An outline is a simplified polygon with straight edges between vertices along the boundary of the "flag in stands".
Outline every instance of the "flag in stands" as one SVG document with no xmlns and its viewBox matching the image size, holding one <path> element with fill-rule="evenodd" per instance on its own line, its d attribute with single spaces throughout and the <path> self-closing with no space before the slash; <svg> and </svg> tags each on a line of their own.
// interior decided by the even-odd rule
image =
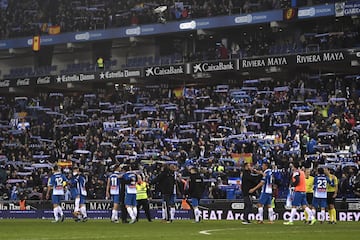
<svg viewBox="0 0 360 240">
<path fill-rule="evenodd" d="M 252 163 L 252 153 L 231 153 L 231 155 L 232 159 L 233 159 L 238 163 L 243 162 Z"/>
<path fill-rule="evenodd" d="M 33 51 L 39 51 L 40 49 L 40 36 L 34 36 L 33 38 L 33 42 L 32 47 Z"/>
<path fill-rule="evenodd" d="M 49 26 L 48 29 L 48 33 L 51 35 L 59 34 L 61 29 L 59 25 L 55 25 L 53 26 Z"/>
<path fill-rule="evenodd" d="M 179 88 L 174 89 L 173 92 L 176 98 L 182 98 L 183 97 L 183 93 L 184 89 L 183 87 L 179 87 Z"/>
</svg>

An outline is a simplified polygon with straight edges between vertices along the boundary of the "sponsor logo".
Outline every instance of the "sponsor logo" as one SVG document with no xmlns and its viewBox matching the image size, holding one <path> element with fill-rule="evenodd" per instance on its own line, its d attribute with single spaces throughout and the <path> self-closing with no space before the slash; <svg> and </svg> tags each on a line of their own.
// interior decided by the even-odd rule
<svg viewBox="0 0 360 240">
<path fill-rule="evenodd" d="M 50 84 L 51 80 L 51 77 L 50 76 L 47 76 L 43 77 L 38 77 L 36 81 L 36 84 L 40 85 L 43 84 Z"/>
<path fill-rule="evenodd" d="M 92 33 L 91 35 L 90 33 L 90 38 L 98 38 L 102 37 L 102 33 Z"/>
<path fill-rule="evenodd" d="M 79 40 L 85 40 L 85 41 L 90 39 L 90 33 L 88 32 L 84 32 L 86 33 L 76 34 L 75 36 L 75 40 L 81 41 Z"/>
<path fill-rule="evenodd" d="M 141 74 L 140 70 L 122 70 L 124 71 L 119 71 L 113 72 L 109 71 L 105 72 L 101 72 L 99 76 L 100 76 L 100 79 L 110 79 L 119 78 L 136 77 L 140 77 L 141 75 Z"/>
<path fill-rule="evenodd" d="M 298 17 L 314 17 L 316 13 L 316 11 L 314 7 L 310 7 L 312 8 L 302 9 L 298 10 Z"/>
<path fill-rule="evenodd" d="M 344 54 L 341 52 L 328 52 L 326 53 L 319 54 L 305 55 L 296 55 L 296 63 L 299 64 L 311 63 L 330 62 L 334 62 L 341 61 L 345 59 Z"/>
<path fill-rule="evenodd" d="M 338 2 L 336 3 L 335 4 L 335 15 L 338 17 L 353 15 L 356 15 L 360 14 L 360 3 L 358 2 Z"/>
<path fill-rule="evenodd" d="M 224 63 L 225 62 L 210 63 L 204 62 L 206 63 L 202 63 L 194 64 L 193 68 L 193 72 L 195 73 L 204 72 L 212 72 L 219 71 L 234 70 L 234 65 L 232 62 Z"/>
<path fill-rule="evenodd" d="M 53 38 L 49 37 L 43 37 L 45 38 L 41 38 L 41 43 L 48 43 L 53 42 Z"/>
<path fill-rule="evenodd" d="M 360 52 L 356 52 L 356 57 L 359 57 L 360 59 Z"/>
<path fill-rule="evenodd" d="M 155 28 L 151 27 L 145 27 L 147 28 L 144 27 L 141 29 L 143 33 L 148 32 L 154 32 L 155 30 Z"/>
<path fill-rule="evenodd" d="M 267 57 L 269 58 L 261 59 L 243 59 L 241 62 L 241 67 L 244 68 L 254 68 L 261 67 L 278 66 L 287 65 L 288 63 L 287 58 L 285 57 Z"/>
<path fill-rule="evenodd" d="M 57 82 L 59 83 L 66 82 L 72 82 L 87 81 L 96 79 L 94 74 L 75 74 L 73 75 L 61 75 L 56 78 Z"/>
<path fill-rule="evenodd" d="M 234 21 L 236 21 L 234 22 L 238 24 L 247 23 L 251 23 L 253 19 L 252 15 L 250 14 L 243 16 L 235 17 Z"/>
<path fill-rule="evenodd" d="M 145 70 L 145 75 L 146 77 L 151 76 L 156 76 L 169 75 L 178 74 L 182 74 L 184 73 L 184 69 L 183 66 L 169 66 L 167 67 L 150 67 Z"/>
<path fill-rule="evenodd" d="M 0 210 L 3 211 L 9 210 L 11 211 L 16 210 L 20 210 L 20 206 L 14 203 L 8 203 L 4 204 L 0 203 Z M 33 206 L 27 205 L 25 206 L 25 210 L 31 210 L 31 207 Z"/>
<path fill-rule="evenodd" d="M 208 21 L 197 21 L 196 24 L 196 26 L 206 26 L 210 25 L 210 22 Z"/>
<path fill-rule="evenodd" d="M 132 28 L 126 29 L 125 34 L 128 35 L 140 35 L 141 33 L 141 29 L 139 26 L 135 28 Z"/>
<path fill-rule="evenodd" d="M 256 21 L 265 20 L 267 19 L 267 15 L 255 15 L 252 17 L 252 21 Z"/>
<path fill-rule="evenodd" d="M 11 86 L 10 85 L 10 80 L 3 80 L 5 81 L 0 81 L 0 88 L 3 88 Z"/>
<path fill-rule="evenodd" d="M 17 79 L 16 86 L 29 86 L 30 84 L 30 79 L 28 78 L 24 78 L 26 79 Z"/>
<path fill-rule="evenodd" d="M 231 206 L 232 209 L 244 209 L 244 203 L 232 203 Z"/>
<path fill-rule="evenodd" d="M 189 22 L 180 23 L 179 28 L 180 29 L 184 30 L 189 29 L 195 29 L 197 25 L 195 20 L 193 20 Z"/>
<path fill-rule="evenodd" d="M 356 15 L 360 13 L 360 6 L 358 7 L 357 7 L 346 9 L 344 10 L 344 14 L 347 15 Z"/>
<path fill-rule="evenodd" d="M 348 210 L 360 210 L 360 202 L 351 202 L 349 203 L 348 204 Z"/>
</svg>

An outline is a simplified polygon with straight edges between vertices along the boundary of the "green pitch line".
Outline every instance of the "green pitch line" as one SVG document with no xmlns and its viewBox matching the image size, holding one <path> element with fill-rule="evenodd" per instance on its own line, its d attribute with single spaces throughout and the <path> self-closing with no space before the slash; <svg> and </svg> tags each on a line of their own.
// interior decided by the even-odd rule
<svg viewBox="0 0 360 240">
<path fill-rule="evenodd" d="M 254 240 L 264 239 L 269 240 L 302 240 L 307 239 L 322 240 L 336 240 L 343 239 L 350 240 L 354 239 L 358 240 L 360 235 L 360 222 L 340 222 L 336 225 L 322 224 L 316 224 L 313 226 L 306 225 L 301 222 L 297 222 L 292 226 L 284 226 L 282 221 L 275 222 L 275 224 L 259 224 L 242 225 L 240 221 L 204 221 L 200 223 L 196 223 L 186 220 L 179 220 L 172 223 L 163 223 L 159 220 L 150 223 L 144 220 L 134 224 L 114 224 L 107 220 L 90 220 L 84 223 L 76 223 L 69 218 L 62 223 L 53 223 L 49 220 L 27 219 L 13 219 L 11 220 L 0 220 L 0 233 L 1 239 L 8 240 L 83 240 L 103 239 L 110 240 L 115 239 L 130 240 L 160 239 L 183 240 L 191 239 L 202 240 L 202 239 L 213 240 L 239 239 Z"/>
</svg>

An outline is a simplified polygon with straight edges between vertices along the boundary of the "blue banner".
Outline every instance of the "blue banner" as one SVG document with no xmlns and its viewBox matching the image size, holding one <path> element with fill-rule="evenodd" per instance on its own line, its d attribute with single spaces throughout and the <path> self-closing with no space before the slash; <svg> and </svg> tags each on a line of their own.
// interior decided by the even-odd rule
<svg viewBox="0 0 360 240">
<path fill-rule="evenodd" d="M 182 31 L 191 31 L 201 29 L 206 29 L 219 28 L 242 25 L 263 23 L 282 20 L 282 10 L 274 10 L 270 11 L 253 13 L 239 15 L 225 16 L 221 16 L 209 18 L 204 18 L 185 21 L 154 24 L 150 24 L 144 25 L 123 27 L 103 30 L 99 30 L 64 33 L 56 35 L 51 35 L 41 36 L 41 45 L 51 45 L 90 41 L 107 40 L 117 38 L 121 38 L 152 35 L 171 33 Z M 16 39 L 2 40 L 0 42 L 0 49 L 20 48 L 32 47 L 32 37 L 25 37 Z"/>
<path fill-rule="evenodd" d="M 305 7 L 299 8 L 298 13 L 298 19 L 303 19 L 319 17 L 330 16 L 334 16 L 335 12 L 335 8 L 333 4 L 328 4 L 330 5 L 321 5 L 309 7 Z"/>
</svg>

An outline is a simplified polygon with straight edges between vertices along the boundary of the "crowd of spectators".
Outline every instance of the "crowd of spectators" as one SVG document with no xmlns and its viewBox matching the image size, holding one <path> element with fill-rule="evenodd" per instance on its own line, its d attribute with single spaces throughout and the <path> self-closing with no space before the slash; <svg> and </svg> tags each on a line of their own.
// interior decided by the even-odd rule
<svg viewBox="0 0 360 240">
<path fill-rule="evenodd" d="M 310 52 L 315 52 L 339 49 L 353 48 L 360 47 L 360 26 L 359 22 L 348 19 L 335 20 L 328 18 L 334 24 L 330 24 L 328 21 L 320 22 L 305 22 L 280 26 L 274 27 L 260 25 L 255 28 L 249 29 L 235 29 L 228 33 L 225 31 L 221 36 L 227 39 L 226 54 L 220 54 L 223 45 L 218 46 L 214 43 L 209 45 L 209 39 L 197 40 L 197 45 L 196 52 L 188 55 L 185 60 L 192 61 L 206 60 L 220 58 L 241 58 L 268 55 L 279 55 Z"/>
<path fill-rule="evenodd" d="M 118 27 L 124 26 L 181 20 L 182 19 L 208 17 L 223 15 L 228 15 L 284 8 L 291 1 L 265 0 L 213 0 L 209 1 L 201 0 L 172 1 L 168 0 L 162 0 L 156 1 L 150 0 L 122 1 L 104 0 L 27 0 L 22 1 L 10 0 L 2 0 L 0 6 L 0 16 L 2 20 L 0 24 L 0 39 L 8 38 L 28 36 L 39 33 L 46 34 L 49 26 L 60 26 L 60 32 L 70 32 Z M 298 6 L 318 4 L 334 1 L 298 0 Z M 162 13 L 154 10 L 160 6 L 168 7 Z"/>
<path fill-rule="evenodd" d="M 316 168 L 319 164 L 327 164 L 329 168 L 333 168 L 339 179 L 339 197 L 359 197 L 358 186 L 360 182 L 358 171 L 359 155 L 359 128 L 360 105 L 358 89 L 353 86 L 342 86 L 336 89 L 327 85 L 330 81 L 317 81 L 318 86 L 312 85 L 314 81 L 306 75 L 301 75 L 290 81 L 276 81 L 270 78 L 245 81 L 239 86 L 216 85 L 216 86 L 173 89 L 154 87 L 131 87 L 112 91 L 98 90 L 90 94 L 79 95 L 56 93 L 47 93 L 26 97 L 1 97 L 0 102 L 0 167 L 0 199 L 43 199 L 52 165 L 59 164 L 66 173 L 73 166 L 81 167 L 88 178 L 88 197 L 92 199 L 104 199 L 106 177 L 115 163 L 126 164 L 141 171 L 150 179 L 156 175 L 162 163 L 172 163 L 179 166 L 179 172 L 184 177 L 188 176 L 188 166 L 197 166 L 208 183 L 204 198 L 227 198 L 225 189 L 233 179 L 237 180 L 240 175 L 241 165 L 245 160 L 251 162 L 256 166 L 265 160 L 271 162 L 275 177 L 278 197 L 284 197 L 288 186 L 289 165 L 299 161 L 303 166 Z M 159 195 L 154 185 L 152 189 L 154 199 Z"/>
</svg>

